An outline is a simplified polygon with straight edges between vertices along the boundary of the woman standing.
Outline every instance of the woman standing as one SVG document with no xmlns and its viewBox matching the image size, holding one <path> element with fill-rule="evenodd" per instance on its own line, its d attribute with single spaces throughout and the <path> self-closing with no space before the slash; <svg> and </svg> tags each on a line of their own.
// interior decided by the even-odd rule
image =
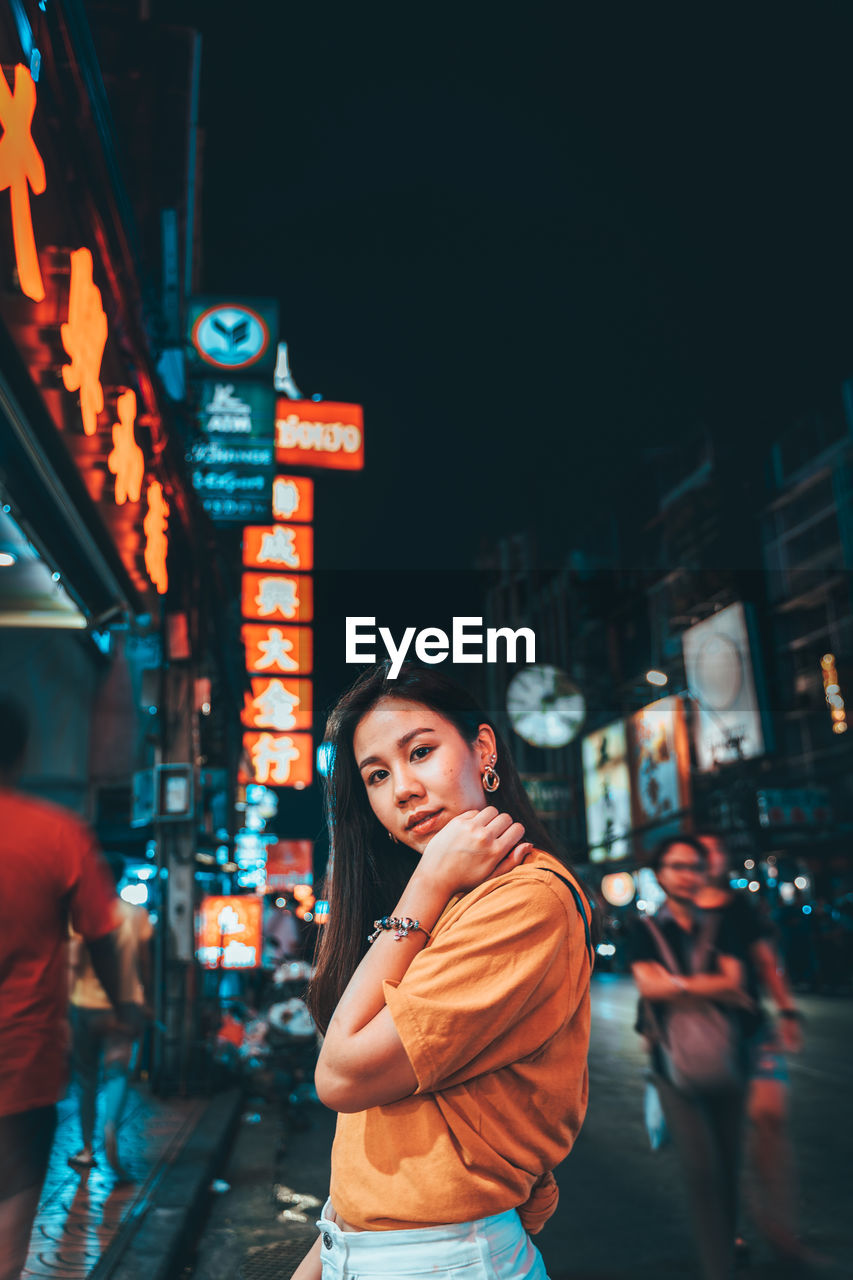
<svg viewBox="0 0 853 1280">
<path fill-rule="evenodd" d="M 333 859 L 329 922 L 324 929 L 310 1001 L 317 1022 L 326 1033 L 316 1073 L 318 1095 L 339 1114 L 333 1153 L 331 1187 L 316 1243 L 293 1280 L 368 1274 L 448 1277 L 463 1266 L 467 1277 L 545 1278 L 543 1261 L 526 1233 L 539 1230 L 557 1205 L 552 1171 L 572 1147 L 586 1111 L 591 957 L 589 907 L 532 810 L 510 757 L 490 722 L 468 694 L 437 673 L 407 664 L 393 681 L 384 665 L 364 674 L 333 710 L 325 735 L 335 749 L 328 804 Z"/>
</svg>

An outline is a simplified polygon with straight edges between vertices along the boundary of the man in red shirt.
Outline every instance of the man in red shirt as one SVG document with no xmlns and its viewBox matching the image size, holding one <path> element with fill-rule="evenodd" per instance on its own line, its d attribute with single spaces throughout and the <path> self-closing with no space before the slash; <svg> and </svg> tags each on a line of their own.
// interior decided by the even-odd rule
<svg viewBox="0 0 853 1280">
<path fill-rule="evenodd" d="M 25 1261 L 56 1124 L 56 1104 L 64 1089 L 66 1077 L 67 942 L 69 920 L 87 942 L 98 977 L 118 1010 L 119 978 L 113 931 L 119 923 L 114 885 L 88 827 L 71 812 L 19 792 L 14 785 L 26 748 L 27 722 L 23 711 L 12 702 L 0 699 L 0 1280 L 17 1280 Z"/>
</svg>

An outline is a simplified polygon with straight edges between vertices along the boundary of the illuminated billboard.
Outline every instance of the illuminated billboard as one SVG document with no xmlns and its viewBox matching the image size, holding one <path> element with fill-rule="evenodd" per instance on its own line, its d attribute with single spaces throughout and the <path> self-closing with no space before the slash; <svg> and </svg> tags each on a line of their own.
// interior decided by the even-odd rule
<svg viewBox="0 0 853 1280">
<path fill-rule="evenodd" d="M 626 723 L 620 720 L 584 737 L 582 744 L 582 757 L 588 846 L 592 863 L 624 858 L 630 853 L 629 836 L 631 828 L 631 785 L 627 756 Z"/>
<path fill-rule="evenodd" d="M 685 631 L 681 636 L 688 693 L 693 703 L 693 728 L 697 765 L 699 771 L 708 771 L 723 763 L 760 756 L 765 750 L 765 740 L 752 663 L 748 623 L 744 604 L 737 602 Z"/>
<path fill-rule="evenodd" d="M 678 696 L 670 696 L 651 703 L 633 715 L 629 721 L 633 815 L 634 826 L 641 827 L 668 819 L 688 808 L 690 801 L 690 772 L 689 747 L 683 703 Z"/>
<path fill-rule="evenodd" d="M 255 968 L 260 967 L 262 947 L 262 901 L 260 897 L 233 895 L 229 896 L 209 896 L 202 899 L 196 917 L 196 953 L 199 963 L 208 968 L 236 969 Z"/>
<path fill-rule="evenodd" d="M 295 401 L 282 397 L 277 400 L 275 425 L 276 459 L 281 465 L 305 469 L 363 470 L 364 465 L 363 411 L 361 406 L 328 401 Z"/>
</svg>

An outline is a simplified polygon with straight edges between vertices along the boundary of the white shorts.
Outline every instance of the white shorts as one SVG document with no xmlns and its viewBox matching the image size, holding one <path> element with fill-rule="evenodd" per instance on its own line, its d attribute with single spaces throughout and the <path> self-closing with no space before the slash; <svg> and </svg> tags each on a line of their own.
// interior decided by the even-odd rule
<svg viewBox="0 0 853 1280">
<path fill-rule="evenodd" d="M 428 1277 L 432 1280 L 548 1280 L 541 1254 L 532 1243 L 515 1210 L 470 1222 L 426 1228 L 383 1231 L 344 1232 L 327 1217 L 331 1207 L 328 1200 L 316 1225 L 321 1234 L 322 1280 L 375 1280 L 408 1277 Z"/>
</svg>

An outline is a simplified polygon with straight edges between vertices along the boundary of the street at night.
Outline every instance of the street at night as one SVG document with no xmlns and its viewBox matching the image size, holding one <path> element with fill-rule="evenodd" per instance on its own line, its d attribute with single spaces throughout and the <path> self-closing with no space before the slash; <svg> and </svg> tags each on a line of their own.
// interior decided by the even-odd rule
<svg viewBox="0 0 853 1280">
<path fill-rule="evenodd" d="M 804 7 L 527 6 L 505 18 L 496 8 L 169 0 L 0 0 L 0 1279 L 135 1280 L 658 1280 L 810 1280 L 853 1276 L 853 1113 L 853 187 L 849 162 L 853 7 L 827 0 Z"/>
</svg>

